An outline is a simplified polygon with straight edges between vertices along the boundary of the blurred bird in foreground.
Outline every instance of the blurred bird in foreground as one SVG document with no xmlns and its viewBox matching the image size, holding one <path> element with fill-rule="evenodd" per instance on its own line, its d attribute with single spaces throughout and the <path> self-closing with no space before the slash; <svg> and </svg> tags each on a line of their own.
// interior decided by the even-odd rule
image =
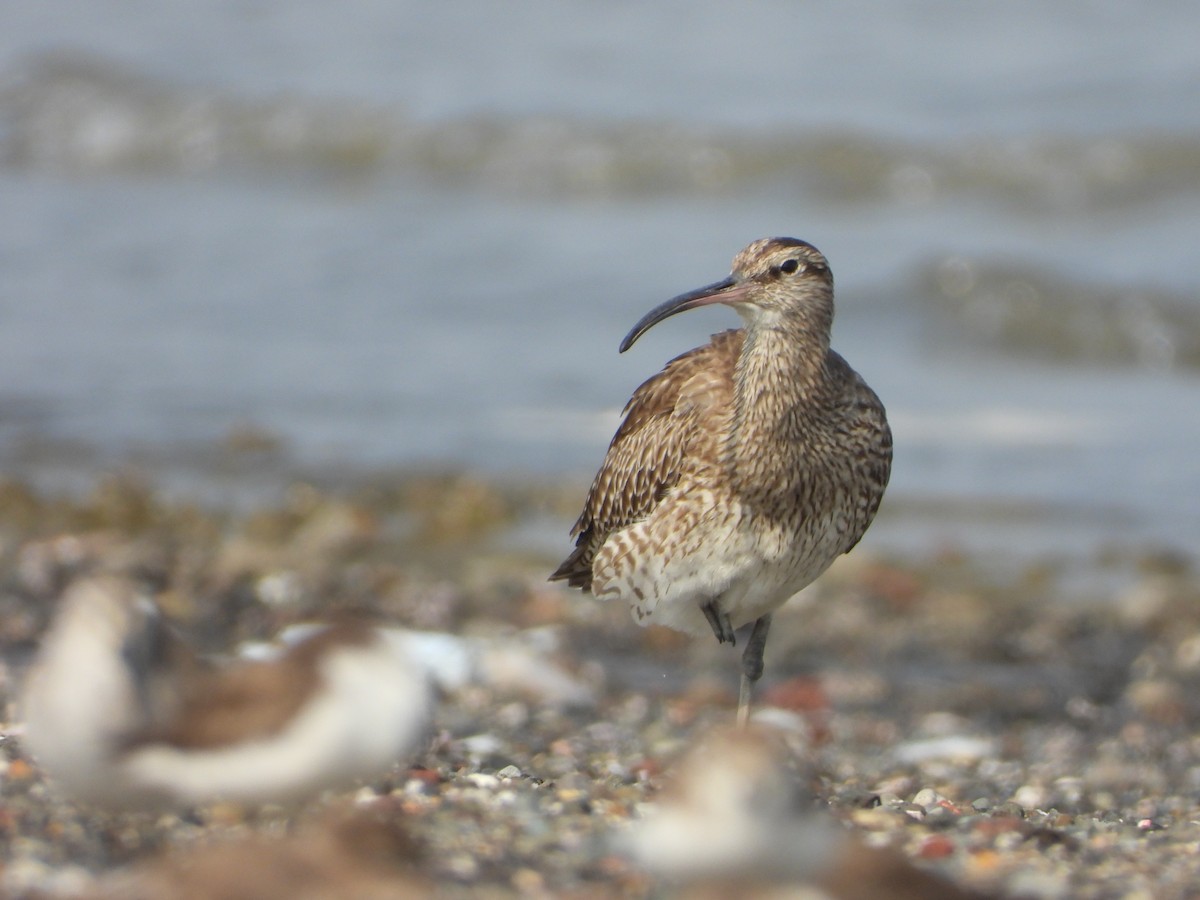
<svg viewBox="0 0 1200 900">
<path fill-rule="evenodd" d="M 299 802 L 324 789 L 342 787 L 379 774 L 416 749 L 427 731 L 432 696 L 425 671 L 375 630 L 360 623 L 316 627 L 301 641 L 266 659 L 233 661 L 221 667 L 199 659 L 163 620 L 156 606 L 129 581 L 115 576 L 95 576 L 68 587 L 55 620 L 45 637 L 22 694 L 26 744 L 40 765 L 67 791 L 83 801 L 119 809 L 199 804 L 220 800 L 250 804 Z"/>
<path fill-rule="evenodd" d="M 86 900 L 267 900 L 343 900 L 421 900 L 436 895 L 435 887 L 422 873 L 422 851 L 405 829 L 405 819 L 392 804 L 376 803 L 354 809 L 336 809 L 313 821 L 304 822 L 283 836 L 258 834 L 208 843 L 198 842 L 177 846 L 126 869 L 103 876 Z"/>
<path fill-rule="evenodd" d="M 917 868 L 896 850 L 870 848 L 831 816 L 819 810 L 812 795 L 787 767 L 787 752 L 780 734 L 756 725 L 748 728 L 720 729 L 703 738 L 679 764 L 658 802 L 619 841 L 626 854 L 648 871 L 683 888 L 679 895 L 686 898 L 827 897 L 837 900 L 982 900 L 986 897 Z M 817 892 L 796 893 L 801 885 L 813 887 Z"/>
<path fill-rule="evenodd" d="M 761 675 L 772 612 L 856 545 L 875 516 L 889 478 L 893 443 L 883 406 L 874 392 L 830 345 L 834 282 L 826 259 L 813 245 L 791 238 L 768 238 L 752 243 L 735 256 L 730 277 L 666 301 L 642 318 L 619 345 L 622 353 L 653 325 L 679 312 L 719 302 L 734 307 L 746 327 L 719 333 L 709 343 L 678 357 L 634 392 L 572 532 L 577 538 L 576 548 L 552 575 L 601 598 L 627 601 L 638 624 L 660 624 L 695 635 L 711 631 L 721 643 L 736 644 L 735 630 L 753 622 L 743 653 L 739 722 L 748 718 L 751 688 Z"/>
</svg>

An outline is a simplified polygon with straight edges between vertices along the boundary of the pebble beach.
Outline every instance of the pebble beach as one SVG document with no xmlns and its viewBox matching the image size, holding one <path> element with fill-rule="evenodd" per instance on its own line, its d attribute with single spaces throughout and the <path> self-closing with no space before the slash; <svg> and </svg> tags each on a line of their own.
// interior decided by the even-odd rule
<svg viewBox="0 0 1200 900">
<path fill-rule="evenodd" d="M 1200 253 L 1199 4 L 1004 4 L 650 4 L 287 2 L 187 4 L 11 1 L 0 5 L 0 560 L 0 900 L 366 898 L 1200 898 Z M 628 611 L 546 581 L 572 546 L 568 532 L 630 392 L 665 362 L 737 321 L 727 309 L 698 310 L 616 352 L 630 325 L 666 298 L 724 276 L 732 249 L 763 235 L 791 235 L 819 245 L 838 277 L 833 345 L 880 394 L 895 436 L 896 464 L 878 516 L 859 546 L 776 614 L 749 730 L 733 732 L 740 649 L 634 624 Z M 209 780 L 138 781 L 130 757 L 181 746 L 163 721 L 250 672 L 292 705 L 260 704 L 258 744 L 239 736 L 261 767 L 209 766 Z M 290 745 L 318 757 L 298 778 L 272 756 L 299 720 L 329 723 Z M 304 717 L 332 694 L 331 659 L 349 671 L 326 719 Z M 165 802 L 155 810 L 119 808 L 130 784 Z M 406 702 L 408 733 L 383 733 Z M 353 679 L 386 665 L 405 677 Z"/>
<path fill-rule="evenodd" d="M 716 801 L 738 772 L 734 755 L 711 754 L 703 767 L 685 763 L 690 753 L 730 729 L 736 702 L 736 651 L 632 623 L 627 612 L 545 582 L 557 559 L 546 529 L 567 528 L 581 489 L 577 483 L 513 483 L 461 473 L 388 473 L 339 482 L 297 477 L 271 502 L 216 508 L 180 499 L 127 470 L 97 478 L 89 491 L 61 498 L 12 481 L 0 485 L 0 893 L 19 897 L 436 896 L 456 897 L 781 896 L 1190 897 L 1200 883 L 1200 691 L 1200 581 L 1191 558 L 1165 549 L 1104 547 L 1088 561 L 1089 579 L 1049 558 L 1000 571 L 952 545 L 898 558 L 857 550 L 779 612 L 752 723 L 772 742 L 771 773 L 796 799 L 781 817 L 797 824 L 794 853 L 815 858 L 780 875 L 754 859 L 719 872 L 666 866 L 645 824 L 683 792 L 710 822 L 699 834 L 721 833 L 732 821 Z M 160 814 L 95 810 L 71 803 L 23 747 L 17 689 L 66 584 L 94 569 L 123 572 L 146 584 L 173 627 L 203 653 L 220 655 L 297 623 L 344 613 L 419 631 L 535 647 L 518 672 L 471 680 L 439 694 L 430 735 L 413 758 L 347 792 L 321 795 L 293 808 L 212 805 Z M 819 850 L 825 840 L 850 841 L 859 853 L 888 853 L 903 874 L 882 876 L 861 861 L 840 872 Z M 905 879 L 928 876 L 944 893 L 905 893 Z M 903 522 L 903 503 L 884 513 Z"/>
</svg>

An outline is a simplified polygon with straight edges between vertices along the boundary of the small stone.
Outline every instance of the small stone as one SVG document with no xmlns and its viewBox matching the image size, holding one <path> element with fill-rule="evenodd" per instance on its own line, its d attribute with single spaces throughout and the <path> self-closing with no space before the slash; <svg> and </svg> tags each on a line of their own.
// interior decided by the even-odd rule
<svg viewBox="0 0 1200 900">
<path fill-rule="evenodd" d="M 499 738 L 491 734 L 483 733 L 464 738 L 459 742 L 462 749 L 470 755 L 480 757 L 494 754 L 499 752 L 503 745 Z"/>
<path fill-rule="evenodd" d="M 924 820 L 927 814 L 925 808 L 914 803 L 902 803 L 897 808 L 899 811 L 918 821 Z"/>
<path fill-rule="evenodd" d="M 1035 809 L 1044 805 L 1047 797 L 1046 792 L 1042 787 L 1028 784 L 1020 786 L 1013 794 L 1012 801 L 1024 809 Z"/>
<path fill-rule="evenodd" d="M 268 606 L 277 607 L 294 606 L 299 604 L 304 595 L 302 582 L 298 573 L 291 571 L 279 571 L 264 575 L 258 581 L 255 587 L 255 591 L 259 600 Z"/>
<path fill-rule="evenodd" d="M 996 755 L 997 749 L 995 742 L 991 739 L 967 735 L 946 735 L 931 738 L 908 741 L 901 744 L 894 749 L 894 756 L 898 762 L 906 764 L 921 764 L 933 760 L 971 761 Z"/>
<path fill-rule="evenodd" d="M 591 787 L 593 783 L 590 779 L 581 773 L 576 771 L 567 773 L 557 780 L 555 785 L 560 791 L 567 790 L 573 790 L 580 793 L 586 793 Z"/>
<path fill-rule="evenodd" d="M 1146 678 L 1134 682 L 1126 689 L 1124 699 L 1138 714 L 1153 722 L 1168 725 L 1177 724 L 1185 720 L 1187 711 L 1185 692 L 1179 684 L 1169 680 Z"/>
<path fill-rule="evenodd" d="M 34 771 L 31 765 L 23 759 L 18 758 L 11 761 L 7 766 L 5 773 L 6 778 L 12 781 L 22 781 L 27 780 L 33 777 Z"/>
<path fill-rule="evenodd" d="M 993 808 L 992 800 L 983 796 L 972 801 L 971 806 L 973 809 L 979 812 L 986 812 Z"/>
<path fill-rule="evenodd" d="M 944 798 L 937 792 L 931 788 L 924 788 L 916 793 L 912 799 L 912 803 L 917 805 L 928 811 L 939 803 Z"/>
<path fill-rule="evenodd" d="M 1016 873 L 1007 888 L 1013 896 L 1039 897 L 1048 900 L 1070 897 L 1072 895 L 1070 881 L 1058 873 L 1031 869 L 1026 869 Z M 1135 894 L 1127 896 L 1138 896 Z"/>
<path fill-rule="evenodd" d="M 844 807 L 866 809 L 877 807 L 881 805 L 882 799 L 878 793 L 860 788 L 852 787 L 840 793 L 837 797 L 837 804 Z"/>
<path fill-rule="evenodd" d="M 879 807 L 851 810 L 850 819 L 856 826 L 867 831 L 887 831 L 892 829 L 896 826 L 898 819 L 892 810 Z"/>
<path fill-rule="evenodd" d="M 222 801 L 210 805 L 207 809 L 207 820 L 210 825 L 233 826 L 243 823 L 246 818 L 246 809 L 238 803 Z"/>
<path fill-rule="evenodd" d="M 1001 863 L 1002 857 L 994 849 L 984 848 L 972 852 L 968 858 L 968 868 L 981 873 L 993 873 Z"/>
<path fill-rule="evenodd" d="M 498 771 L 495 775 L 500 779 L 508 779 L 506 780 L 518 779 L 522 777 L 522 771 L 516 765 L 508 765 Z"/>
<path fill-rule="evenodd" d="M 574 757 L 574 749 L 570 741 L 564 738 L 560 738 L 552 742 L 550 746 L 550 752 L 557 756 L 570 757 Z"/>
<path fill-rule="evenodd" d="M 416 766 L 409 769 L 407 774 L 409 781 L 416 781 L 429 786 L 437 786 L 442 780 L 441 775 L 434 769 Z"/>
<path fill-rule="evenodd" d="M 917 851 L 917 857 L 923 859 L 941 859 L 953 854 L 956 849 L 956 843 L 950 838 L 941 834 L 932 834 L 923 839 Z"/>
<path fill-rule="evenodd" d="M 1191 674 L 1200 671 L 1200 631 L 1181 640 L 1175 649 L 1174 658 L 1175 666 L 1182 671 Z"/>
<path fill-rule="evenodd" d="M 541 894 L 545 888 L 545 881 L 541 873 L 529 868 L 520 868 L 515 871 L 510 879 L 513 886 L 522 896 Z"/>
<path fill-rule="evenodd" d="M 458 880 L 469 881 L 477 877 L 479 872 L 479 864 L 477 860 L 468 854 L 455 854 L 446 859 L 444 865 L 447 873 Z"/>
<path fill-rule="evenodd" d="M 958 811 L 951 805 L 944 801 L 935 805 L 927 810 L 925 819 L 926 823 L 932 826 L 945 826 L 956 821 L 959 817 Z"/>
<path fill-rule="evenodd" d="M 497 807 L 513 806 L 517 801 L 518 796 L 515 791 L 508 789 L 502 789 L 495 792 L 494 801 Z"/>
<path fill-rule="evenodd" d="M 1025 809 L 1017 803 L 1010 800 L 1000 804 L 992 809 L 992 815 L 995 817 L 1010 817 L 1022 819 L 1025 817 Z"/>
</svg>

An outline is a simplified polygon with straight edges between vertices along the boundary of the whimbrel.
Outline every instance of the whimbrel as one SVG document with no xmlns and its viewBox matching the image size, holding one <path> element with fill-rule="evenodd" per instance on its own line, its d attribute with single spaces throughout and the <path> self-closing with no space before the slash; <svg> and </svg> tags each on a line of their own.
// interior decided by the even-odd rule
<svg viewBox="0 0 1200 900">
<path fill-rule="evenodd" d="M 790 237 L 756 240 L 735 256 L 730 277 L 666 301 L 644 316 L 619 345 L 622 353 L 653 325 L 676 313 L 715 303 L 731 305 L 746 327 L 716 334 L 709 343 L 677 357 L 633 393 L 573 530 L 577 547 L 550 577 L 593 592 L 597 598 L 626 600 L 639 625 L 655 623 L 693 634 L 713 632 L 720 643 L 736 644 L 735 629 L 753 623 L 743 654 L 738 720 L 747 721 L 752 685 L 762 676 L 764 651 L 773 611 L 823 573 L 836 558 L 856 545 L 875 515 L 890 475 L 893 442 L 881 401 L 830 344 L 834 285 L 826 258 L 812 245 Z"/>
</svg>

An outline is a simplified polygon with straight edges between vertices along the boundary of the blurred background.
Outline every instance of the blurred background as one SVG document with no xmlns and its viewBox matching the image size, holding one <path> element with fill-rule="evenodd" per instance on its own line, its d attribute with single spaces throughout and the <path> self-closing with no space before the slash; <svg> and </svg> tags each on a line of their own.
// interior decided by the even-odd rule
<svg viewBox="0 0 1200 900">
<path fill-rule="evenodd" d="M 999 557 L 1094 553 L 1112 543 L 1194 552 L 1200 539 L 1200 53 L 1200 6 L 1192 2 L 864 2 L 830 5 L 768 0 L 732 4 L 597 2 L 499 4 L 248 0 L 195 4 L 6 0 L 0 17 L 0 471 L 54 488 L 84 482 L 105 467 L 135 461 L 176 490 L 237 497 L 258 474 L 239 482 L 218 464 L 231 445 L 267 450 L 273 464 L 343 471 L 430 466 L 468 467 L 496 477 L 590 479 L 631 390 L 670 358 L 737 320 L 721 307 L 670 320 L 621 357 L 615 347 L 633 321 L 664 298 L 724 276 L 735 251 L 756 237 L 785 234 L 811 240 L 830 258 L 839 288 L 834 343 L 886 401 L 898 446 L 889 501 L 867 543 L 904 550 L 949 542 Z"/>
</svg>

